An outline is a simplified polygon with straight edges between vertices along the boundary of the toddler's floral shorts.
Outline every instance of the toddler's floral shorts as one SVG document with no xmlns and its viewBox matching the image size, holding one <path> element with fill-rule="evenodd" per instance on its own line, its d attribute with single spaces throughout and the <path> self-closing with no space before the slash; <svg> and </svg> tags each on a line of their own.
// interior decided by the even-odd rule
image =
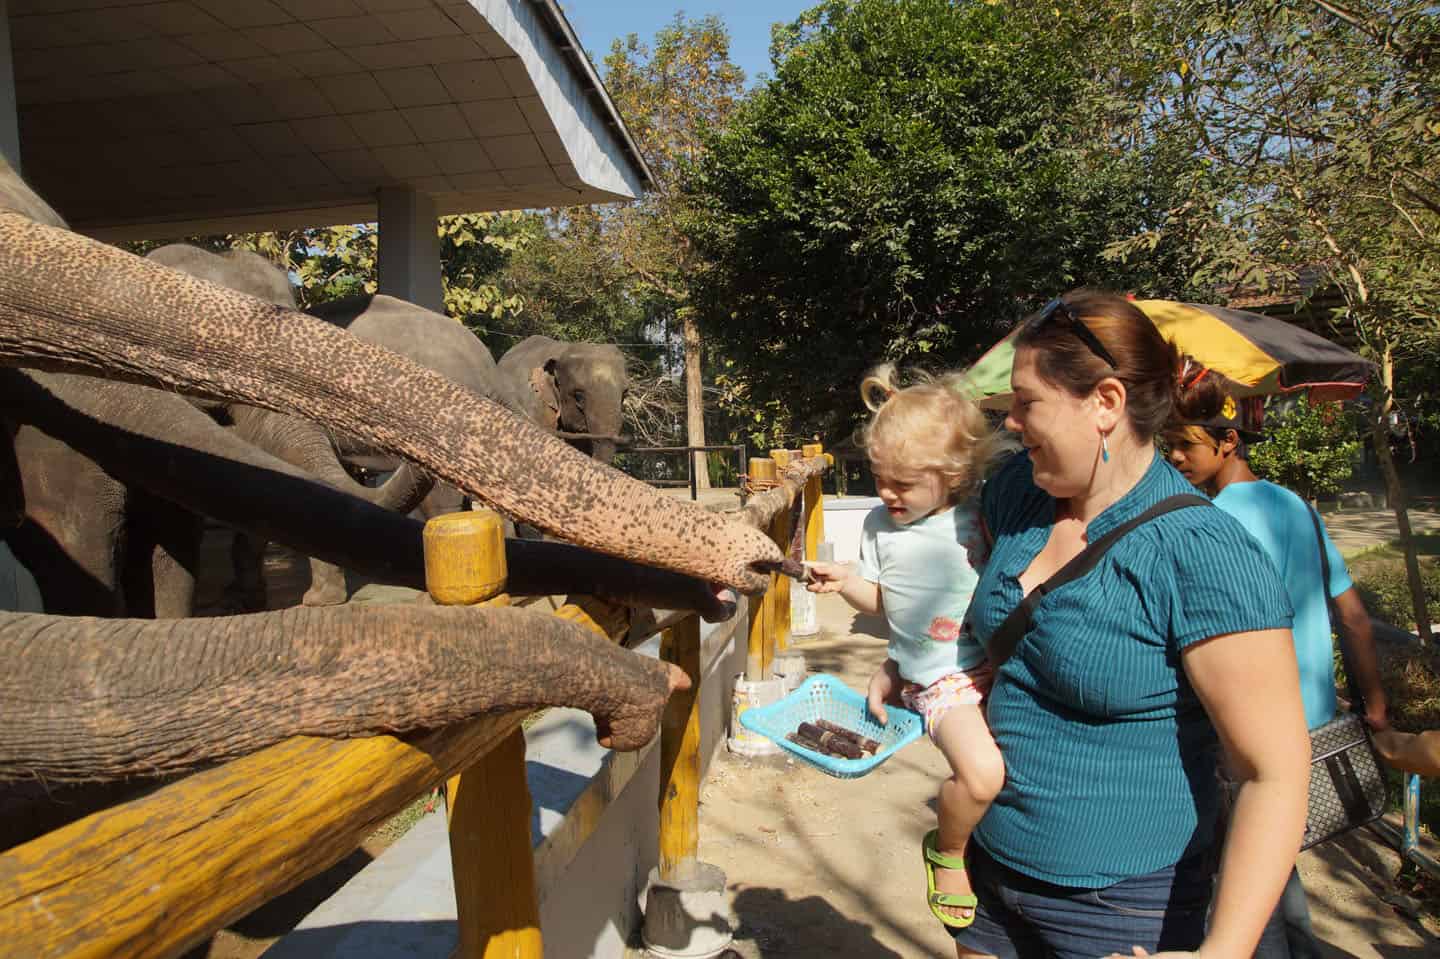
<svg viewBox="0 0 1440 959">
<path fill-rule="evenodd" d="M 949 710 L 958 705 L 981 705 L 989 691 L 994 677 L 994 672 L 987 660 L 976 666 L 949 674 L 927 686 L 906 682 L 901 690 L 901 700 L 905 706 L 923 717 L 927 734 L 933 739 L 940 721 Z"/>
</svg>

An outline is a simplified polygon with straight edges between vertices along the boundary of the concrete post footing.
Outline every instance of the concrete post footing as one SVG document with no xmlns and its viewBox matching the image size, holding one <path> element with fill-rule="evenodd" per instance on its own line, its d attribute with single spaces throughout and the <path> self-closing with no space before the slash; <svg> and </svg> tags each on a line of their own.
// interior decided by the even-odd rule
<svg viewBox="0 0 1440 959">
<path fill-rule="evenodd" d="M 804 653 L 793 649 L 776 653 L 773 662 L 773 668 L 776 678 L 783 680 L 783 694 L 787 695 L 797 689 L 806 678 L 808 673 L 808 669 Z"/>
<path fill-rule="evenodd" d="M 724 872 L 712 864 L 696 862 L 684 879 L 660 879 L 658 868 L 651 868 L 647 883 L 642 938 L 648 953 L 661 959 L 710 959 L 724 952 L 732 942 L 736 919 L 726 899 L 726 878 Z"/>
</svg>

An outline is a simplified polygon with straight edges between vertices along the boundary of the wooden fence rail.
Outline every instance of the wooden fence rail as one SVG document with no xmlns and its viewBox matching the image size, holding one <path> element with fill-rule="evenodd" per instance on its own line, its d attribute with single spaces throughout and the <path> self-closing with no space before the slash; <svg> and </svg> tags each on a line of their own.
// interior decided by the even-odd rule
<svg viewBox="0 0 1440 959">
<path fill-rule="evenodd" d="M 5 954 L 30 957 L 174 957 L 268 901 L 345 858 L 377 826 L 427 790 L 445 784 L 460 930 L 459 957 L 542 957 L 530 838 L 530 799 L 525 782 L 523 712 L 485 715 L 422 735 L 343 740 L 297 737 L 222 766 L 199 772 L 131 801 L 109 808 L 0 854 L 0 938 Z M 662 721 L 659 811 L 662 876 L 677 879 L 693 861 L 698 842 L 700 631 L 696 614 L 670 615 L 649 634 L 663 629 L 662 656 L 691 675 L 692 690 L 671 697 Z M 437 604 L 506 604 L 504 556 L 497 517 L 484 511 L 443 516 L 426 528 L 427 584 Z M 810 458 L 790 464 L 775 489 L 752 501 L 738 518 L 766 529 L 777 520 L 828 465 L 825 457 L 807 447 Z M 624 609 L 590 598 L 569 601 L 555 613 L 619 641 L 631 627 Z M 768 628 L 758 638 L 763 656 L 773 656 L 775 636 Z M 776 590 L 756 599 L 768 625 Z M 817 508 L 807 505 L 807 555 L 814 557 L 808 534 Z"/>
</svg>

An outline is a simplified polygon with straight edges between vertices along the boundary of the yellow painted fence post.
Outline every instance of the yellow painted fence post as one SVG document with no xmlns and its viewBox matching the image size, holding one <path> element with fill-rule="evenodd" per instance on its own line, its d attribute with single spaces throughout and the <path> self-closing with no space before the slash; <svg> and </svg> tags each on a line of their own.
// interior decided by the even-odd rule
<svg viewBox="0 0 1440 959">
<path fill-rule="evenodd" d="M 770 628 L 773 653 L 781 653 L 789 648 L 791 633 L 791 580 L 782 574 L 772 577 L 771 600 L 772 619 Z M 792 511 L 788 508 L 777 513 L 771 525 L 770 534 L 783 553 L 788 557 L 793 529 Z M 783 473 L 792 463 L 792 451 L 778 449 L 771 451 L 771 459 L 775 462 L 778 473 Z M 773 655 L 769 658 L 773 667 Z M 765 678 L 771 678 L 768 672 Z"/>
<path fill-rule="evenodd" d="M 777 574 L 771 574 L 769 587 L 764 594 L 749 597 L 749 625 L 745 679 L 750 682 L 758 682 L 769 678 L 770 658 L 773 652 L 770 646 L 770 622 L 773 605 L 771 599 Z M 770 458 L 752 458 L 749 462 L 749 478 L 752 489 L 759 490 L 773 488 L 777 480 L 776 464 Z"/>
<path fill-rule="evenodd" d="M 543 955 L 530 828 L 531 801 L 525 776 L 525 745 L 523 731 L 517 728 L 468 770 L 446 782 L 446 794 L 460 941 L 456 956 L 462 959 L 540 959 Z M 430 520 L 423 529 L 427 591 L 441 605 L 508 605 L 502 517 L 491 510 L 447 514 Z"/>
<path fill-rule="evenodd" d="M 698 850 L 698 811 L 700 738 L 699 695 L 702 680 L 700 623 L 698 616 L 690 615 L 662 634 L 661 660 L 679 666 L 690 678 L 691 688 L 671 694 L 662 718 L 659 811 L 659 869 L 661 878 L 667 880 L 686 879 L 693 872 Z"/>
<path fill-rule="evenodd" d="M 815 561 L 818 557 L 818 546 L 824 536 L 822 476 L 816 475 L 807 482 L 802 513 L 805 535 L 804 560 Z M 824 455 L 823 446 L 818 443 L 804 445 L 802 449 L 803 456 L 807 459 Z"/>
</svg>

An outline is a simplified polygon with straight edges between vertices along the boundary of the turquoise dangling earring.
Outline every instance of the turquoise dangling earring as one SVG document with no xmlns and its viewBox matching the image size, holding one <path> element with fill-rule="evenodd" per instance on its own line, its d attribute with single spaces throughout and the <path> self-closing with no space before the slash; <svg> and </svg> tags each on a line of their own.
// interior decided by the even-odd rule
<svg viewBox="0 0 1440 959">
<path fill-rule="evenodd" d="M 1109 462 L 1109 457 L 1107 435 L 1102 433 L 1101 436 L 1102 458 L 1102 462 Z"/>
</svg>

